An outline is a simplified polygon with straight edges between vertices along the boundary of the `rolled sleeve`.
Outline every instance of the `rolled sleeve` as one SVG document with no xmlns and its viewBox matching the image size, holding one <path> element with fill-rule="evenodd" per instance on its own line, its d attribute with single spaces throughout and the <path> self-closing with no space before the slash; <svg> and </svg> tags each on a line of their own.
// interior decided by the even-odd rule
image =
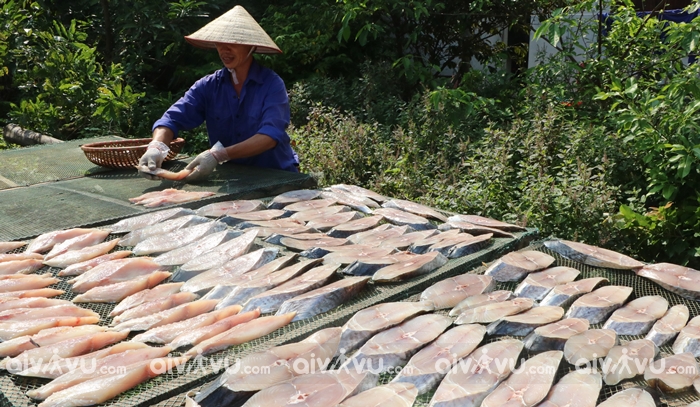
<svg viewBox="0 0 700 407">
<path fill-rule="evenodd" d="M 275 76 L 275 80 L 271 82 L 269 91 L 264 101 L 260 126 L 257 132 L 269 136 L 279 143 L 287 144 L 291 141 L 286 131 L 290 120 L 289 111 L 290 113 L 288 95 L 283 82 L 280 78 Z"/>
<path fill-rule="evenodd" d="M 176 138 L 180 130 L 190 130 L 196 128 L 204 122 L 206 101 L 204 93 L 206 90 L 207 78 L 203 78 L 198 81 L 176 102 L 153 124 L 152 130 L 159 126 L 163 126 L 171 129 Z"/>
</svg>

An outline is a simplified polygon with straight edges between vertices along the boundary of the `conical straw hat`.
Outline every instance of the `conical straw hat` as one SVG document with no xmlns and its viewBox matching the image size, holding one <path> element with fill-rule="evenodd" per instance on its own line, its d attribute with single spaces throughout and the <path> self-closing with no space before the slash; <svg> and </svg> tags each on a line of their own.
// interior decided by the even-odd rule
<svg viewBox="0 0 700 407">
<path fill-rule="evenodd" d="M 282 53 L 280 49 L 250 14 L 241 6 L 238 5 L 232 9 L 209 23 L 194 33 L 184 37 L 188 42 L 195 46 L 203 48 L 215 48 L 215 43 L 228 43 L 235 44 L 252 45 L 256 47 L 255 53 Z"/>
</svg>

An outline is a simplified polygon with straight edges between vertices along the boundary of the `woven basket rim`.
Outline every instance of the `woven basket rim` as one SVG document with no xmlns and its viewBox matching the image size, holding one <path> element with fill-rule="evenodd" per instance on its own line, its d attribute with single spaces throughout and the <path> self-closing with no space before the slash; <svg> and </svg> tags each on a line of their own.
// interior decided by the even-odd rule
<svg viewBox="0 0 700 407">
<path fill-rule="evenodd" d="M 102 150 L 118 150 L 131 149 L 146 148 L 152 139 L 150 138 L 144 138 L 142 139 L 131 139 L 95 142 L 80 145 L 80 149 L 87 150 L 97 151 Z M 170 146 L 183 144 L 185 140 L 182 138 L 173 139 L 169 144 Z"/>
</svg>

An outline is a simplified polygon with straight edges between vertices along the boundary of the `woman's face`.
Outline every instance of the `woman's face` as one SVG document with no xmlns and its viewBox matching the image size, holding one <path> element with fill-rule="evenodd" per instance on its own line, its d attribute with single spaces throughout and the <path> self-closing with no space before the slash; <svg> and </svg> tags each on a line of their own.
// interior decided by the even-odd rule
<svg viewBox="0 0 700 407">
<path fill-rule="evenodd" d="M 236 69 L 244 65 L 244 63 L 248 60 L 250 51 L 252 47 L 248 45 L 232 44 L 216 43 L 215 45 L 221 60 L 227 69 Z"/>
</svg>

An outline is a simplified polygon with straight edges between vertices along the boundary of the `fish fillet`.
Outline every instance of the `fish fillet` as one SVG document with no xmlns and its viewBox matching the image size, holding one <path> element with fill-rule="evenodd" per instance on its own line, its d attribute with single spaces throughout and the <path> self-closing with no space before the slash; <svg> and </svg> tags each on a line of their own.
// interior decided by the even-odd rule
<svg viewBox="0 0 700 407">
<path fill-rule="evenodd" d="M 700 271 L 690 268 L 668 263 L 660 263 L 654 264 L 644 265 L 641 269 L 635 270 L 636 274 L 651 280 L 669 291 L 674 292 L 688 299 L 695 300 L 700 300 Z"/>
<path fill-rule="evenodd" d="M 32 259 L 26 259 L 24 260 L 15 260 L 0 262 L 0 275 L 23 274 L 29 274 L 33 273 L 38 270 L 44 266 L 42 260 Z"/>
<path fill-rule="evenodd" d="M 118 303 L 127 297 L 143 290 L 152 288 L 171 276 L 171 272 L 160 271 L 156 271 L 146 275 L 136 277 L 131 280 L 125 281 L 94 287 L 75 297 L 72 301 L 77 303 L 81 302 Z"/>
<path fill-rule="evenodd" d="M 482 403 L 482 407 L 532 407 L 536 405 L 546 397 L 550 390 L 563 355 L 562 351 L 548 351 L 534 356 L 522 363 L 521 367 L 516 371 L 487 396 Z"/>
<path fill-rule="evenodd" d="M 52 299 L 41 297 L 34 297 L 22 298 L 10 297 L 8 298 L 0 298 L 0 312 L 20 308 L 41 308 L 59 305 L 71 305 L 70 301 L 59 299 Z"/>
<path fill-rule="evenodd" d="M 650 386 L 659 388 L 662 392 L 677 392 L 689 389 L 693 386 L 694 381 L 698 378 L 700 370 L 695 358 L 691 353 L 682 353 L 653 361 L 647 366 L 644 372 L 644 378 Z"/>
<path fill-rule="evenodd" d="M 400 210 L 414 214 L 422 217 L 435 219 L 445 223 L 449 218 L 436 210 L 427 206 L 406 200 L 398 199 L 390 199 L 382 204 L 382 207 L 387 208 L 391 208 Z"/>
<path fill-rule="evenodd" d="M 269 209 L 279 209 L 293 203 L 312 200 L 320 196 L 321 191 L 315 190 L 304 189 L 300 190 L 296 190 L 285 192 L 274 197 L 268 206 Z"/>
<path fill-rule="evenodd" d="M 216 195 L 216 193 L 208 191 L 183 191 L 175 190 L 175 193 L 170 193 L 137 200 L 139 197 L 128 199 L 137 205 L 141 205 L 150 208 L 193 201 Z"/>
<path fill-rule="evenodd" d="M 383 241 L 390 238 L 402 235 L 409 232 L 409 226 L 397 226 L 390 224 L 383 224 L 365 232 L 361 232 L 350 236 L 347 239 L 353 243 L 358 245 L 377 246 Z"/>
<path fill-rule="evenodd" d="M 409 260 L 405 260 L 379 269 L 372 277 L 373 281 L 379 283 L 401 281 L 410 278 L 430 273 L 445 265 L 448 260 L 445 256 L 438 252 L 428 252 L 428 253 L 414 256 Z"/>
<path fill-rule="evenodd" d="M 603 402 L 598 405 L 598 407 L 618 407 L 622 406 L 629 407 L 656 407 L 656 403 L 651 395 L 645 390 L 638 388 L 630 388 L 614 394 Z"/>
<path fill-rule="evenodd" d="M 373 213 L 373 209 L 368 204 L 372 200 L 352 195 L 339 190 L 332 191 L 322 191 L 320 195 L 321 198 L 330 199 L 335 199 L 339 205 L 347 206 L 357 211 L 370 215 Z M 373 206 L 378 206 L 375 202 Z"/>
<path fill-rule="evenodd" d="M 471 223 L 478 226 L 483 226 L 497 229 L 509 232 L 517 232 L 526 231 L 526 228 L 514 224 L 508 223 L 490 218 L 476 215 L 466 215 L 461 214 L 457 215 L 449 216 L 448 221 L 455 221 Z"/>
<path fill-rule="evenodd" d="M 95 287 L 107 285 L 131 280 L 131 279 L 150 274 L 160 269 L 160 265 L 156 263 L 149 257 L 138 257 L 115 260 L 104 263 L 69 281 L 72 285 L 72 291 L 79 293 L 83 293 Z"/>
<path fill-rule="evenodd" d="M 456 326 L 442 334 L 433 342 L 415 354 L 401 371 L 391 382 L 409 383 L 415 386 L 418 394 L 424 394 L 435 389 L 454 364 L 471 354 L 481 342 L 486 334 L 486 330 L 483 326 L 476 324 Z"/>
<path fill-rule="evenodd" d="M 210 311 L 216 306 L 217 300 L 198 300 L 187 303 L 150 315 L 129 320 L 119 324 L 112 328 L 114 331 L 145 331 L 152 328 L 168 324 L 190 318 Z"/>
<path fill-rule="evenodd" d="M 237 325 L 244 324 L 260 316 L 260 310 L 255 310 L 229 316 L 212 323 L 212 324 L 191 329 L 175 337 L 168 345 L 174 349 L 177 349 L 184 346 L 196 345 L 213 337 L 231 329 Z"/>
<path fill-rule="evenodd" d="M 686 326 L 681 329 L 672 346 L 673 354 L 679 354 L 687 352 L 694 354 L 700 355 L 700 316 L 696 316 L 689 321 Z"/>
<path fill-rule="evenodd" d="M 443 239 L 427 248 L 426 252 L 437 251 L 448 257 L 452 253 L 456 246 L 465 244 L 466 243 L 472 246 L 471 250 L 469 250 L 463 246 L 460 252 L 461 255 L 471 254 L 486 246 L 487 242 L 492 238 L 492 234 L 473 236 L 467 233 L 459 233 L 457 235 Z M 454 255 L 453 258 L 460 257 L 459 255 Z"/>
<path fill-rule="evenodd" d="M 249 252 L 258 234 L 258 230 L 252 230 L 246 232 L 239 236 L 215 247 L 193 258 L 182 264 L 180 273 L 185 271 L 194 272 L 199 272 L 218 267 L 244 254 Z"/>
<path fill-rule="evenodd" d="M 65 268 L 73 264 L 83 262 L 106 254 L 116 247 L 118 240 L 113 240 L 76 250 L 71 250 L 45 261 L 44 264 L 52 267 Z"/>
<path fill-rule="evenodd" d="M 646 368 L 654 359 L 659 350 L 654 343 L 646 339 L 640 339 L 631 341 L 621 346 L 614 346 L 608 353 L 602 365 L 604 374 L 603 378 L 606 385 L 615 385 L 626 379 L 630 379 L 643 374 Z"/>
<path fill-rule="evenodd" d="M 135 254 L 140 256 L 158 253 L 164 253 L 186 245 L 214 233 L 223 231 L 227 229 L 227 225 L 218 221 L 212 221 L 204 223 L 179 229 L 168 234 L 152 236 L 138 243 L 132 250 Z"/>
<path fill-rule="evenodd" d="M 42 253 L 51 250 L 55 245 L 78 236 L 99 230 L 100 229 L 82 228 L 71 228 L 73 229 L 59 230 L 45 233 L 40 235 L 31 241 L 25 250 L 25 253 Z"/>
<path fill-rule="evenodd" d="M 17 260 L 24 260 L 33 259 L 42 260 L 43 256 L 38 253 L 18 253 L 14 254 L 0 254 L 0 262 L 12 261 Z"/>
<path fill-rule="evenodd" d="M 555 286 L 572 282 L 580 274 L 579 270 L 570 267 L 562 266 L 557 267 L 552 267 L 539 272 L 529 274 L 518 286 L 514 292 L 516 296 L 531 298 L 538 301 L 543 299 Z"/>
<path fill-rule="evenodd" d="M 469 297 L 487 292 L 491 292 L 495 287 L 495 283 L 490 276 L 471 274 L 468 273 L 446 279 L 436 283 L 426 289 L 421 293 L 420 300 L 431 302 L 435 305 L 435 309 L 440 309 L 453 308 L 462 301 Z"/>
<path fill-rule="evenodd" d="M 586 364 L 596 359 L 606 357 L 608 353 L 618 342 L 617 334 L 613 330 L 605 329 L 591 329 L 572 336 L 566 342 L 564 348 L 564 356 L 569 363 L 578 366 Z"/>
<path fill-rule="evenodd" d="M 334 205 L 323 208 L 317 209 L 311 209 L 297 212 L 290 216 L 290 220 L 291 219 L 302 222 L 306 222 L 312 220 L 312 219 L 329 215 L 336 213 L 352 211 L 348 206 L 340 205 Z"/>
<path fill-rule="evenodd" d="M 57 289 L 49 288 L 41 288 L 39 289 L 35 289 L 23 290 L 0 293 L 0 298 L 18 298 L 41 297 L 47 297 L 45 298 L 53 297 L 61 295 L 65 293 L 65 291 Z"/>
<path fill-rule="evenodd" d="M 141 165 L 137 165 L 136 168 L 139 171 L 156 176 L 165 180 L 178 181 L 182 180 L 191 174 L 192 170 L 184 169 L 178 172 L 174 172 L 170 171 L 160 168 L 156 168 L 155 170 L 151 170 L 146 166 Z"/>
<path fill-rule="evenodd" d="M 591 324 L 596 324 L 605 321 L 614 311 L 622 306 L 622 305 L 632 293 L 633 288 L 624 286 L 605 286 L 582 296 L 573 302 L 566 314 L 566 318 L 584 318 L 589 320 Z"/>
<path fill-rule="evenodd" d="M 75 276 L 80 275 L 97 266 L 103 263 L 113 260 L 125 258 L 131 255 L 133 252 L 126 250 L 123 250 L 105 254 L 82 262 L 72 264 L 59 272 L 57 276 Z"/>
<path fill-rule="evenodd" d="M 286 300 L 280 306 L 276 315 L 281 315 L 291 313 L 295 313 L 294 321 L 307 319 L 335 308 L 345 302 L 356 296 L 362 290 L 369 280 L 369 277 L 347 277 L 345 278 Z"/>
<path fill-rule="evenodd" d="M 619 335 L 642 335 L 646 334 L 654 323 L 665 314 L 668 309 L 668 301 L 660 296 L 644 296 L 631 301 L 621 308 L 613 312 L 602 327 L 616 331 Z"/>
<path fill-rule="evenodd" d="M 677 335 L 687 324 L 689 317 L 689 311 L 686 305 L 681 304 L 671 307 L 666 313 L 666 314 L 655 323 L 645 338 L 650 340 L 659 347 L 664 345 L 674 339 Z"/>
<path fill-rule="evenodd" d="M 27 245 L 27 243 L 21 241 L 17 242 L 11 241 L 6 241 L 4 242 L 0 242 L 0 253 L 7 253 Z"/>
<path fill-rule="evenodd" d="M 493 263 L 485 270 L 484 274 L 492 276 L 497 281 L 501 282 L 520 281 L 530 273 L 545 269 L 553 264 L 555 260 L 554 257 L 542 252 L 531 250 L 512 252 L 505 255 Z"/>
<path fill-rule="evenodd" d="M 64 326 L 45 329 L 33 335 L 22 336 L 0 343 L 0 357 L 14 357 L 27 350 L 33 349 L 38 347 L 45 346 L 71 338 L 81 336 L 86 334 L 104 331 L 107 328 L 95 325 L 84 325 L 80 326 Z"/>
<path fill-rule="evenodd" d="M 378 244 L 381 247 L 390 247 L 402 250 L 407 250 L 416 242 L 425 241 L 425 240 L 438 234 L 437 230 L 424 230 L 413 232 L 405 233 L 401 235 L 392 237 L 379 241 Z M 423 253 L 415 253 L 419 255 Z M 439 241 L 445 240 L 444 238 Z"/>
<path fill-rule="evenodd" d="M 524 339 L 525 347 L 531 352 L 535 353 L 550 350 L 563 350 L 567 340 L 573 336 L 581 333 L 589 329 L 590 324 L 587 319 L 571 318 L 566 319 L 543 326 L 537 328 Z"/>
<path fill-rule="evenodd" d="M 447 257 L 451 259 L 463 257 L 476 253 L 491 244 L 493 235 L 491 232 L 466 239 L 459 242 L 452 247 L 447 254 Z"/>
<path fill-rule="evenodd" d="M 289 324 L 294 317 L 294 313 L 269 316 L 257 318 L 245 323 L 237 325 L 230 329 L 201 342 L 197 345 L 186 352 L 184 356 L 188 357 L 199 356 L 205 356 L 210 354 L 227 348 L 230 346 L 239 345 L 261 337 L 271 333 Z"/>
<path fill-rule="evenodd" d="M 0 292 L 9 292 L 21 290 L 35 289 L 47 287 L 60 281 L 58 278 L 55 278 L 49 273 L 38 275 L 33 274 L 29 275 L 22 274 L 16 275 L 8 275 L 8 277 L 19 277 L 17 278 L 11 278 L 0 280 Z"/>
<path fill-rule="evenodd" d="M 172 342 L 176 337 L 189 331 L 205 326 L 210 325 L 222 319 L 238 314 L 242 307 L 238 305 L 236 305 L 213 311 L 180 321 L 150 329 L 147 331 L 137 335 L 130 340 L 137 342 L 145 342 L 161 344 L 166 344 Z"/>
<path fill-rule="evenodd" d="M 112 325 L 115 325 L 129 320 L 146 316 L 162 311 L 176 307 L 183 304 L 191 302 L 198 298 L 196 294 L 185 292 L 178 292 L 170 295 L 164 298 L 156 299 L 152 301 L 145 302 L 135 307 L 129 309 L 118 315 L 113 318 Z"/>
<path fill-rule="evenodd" d="M 491 323 L 507 316 L 514 315 L 530 309 L 535 305 L 534 300 L 527 298 L 516 298 L 511 300 L 482 305 L 463 311 L 455 321 L 456 325 L 475 323 Z"/>
<path fill-rule="evenodd" d="M 417 389 L 411 383 L 389 383 L 389 384 L 378 386 L 360 393 L 347 399 L 338 405 L 338 407 L 412 407 L 417 397 L 418 393 Z"/>
<path fill-rule="evenodd" d="M 617 252 L 579 242 L 575 242 L 566 240 L 556 240 L 552 241 L 545 241 L 544 244 L 547 248 L 575 261 L 595 267 L 601 267 L 617 269 L 633 269 L 642 267 L 644 264 L 630 257 Z"/>
<path fill-rule="evenodd" d="M 326 219 L 326 225 L 332 225 L 331 229 L 327 231 L 328 236 L 339 238 L 345 238 L 353 234 L 369 230 L 375 227 L 383 220 L 383 216 L 379 215 L 375 215 L 357 218 L 344 222 L 335 225 L 336 219 L 343 220 L 341 216 L 343 212 L 342 212 L 324 217 L 315 218 L 309 221 L 306 225 L 321 231 L 325 231 L 325 228 L 318 228 Z"/>
<path fill-rule="evenodd" d="M 255 251 L 238 257 L 230 261 L 219 267 L 214 268 L 201 273 L 187 280 L 183 286 L 181 291 L 200 292 L 207 291 L 217 285 L 225 285 L 235 280 L 238 276 L 252 271 L 270 262 L 275 259 L 279 251 L 277 248 L 262 248 Z"/>
<path fill-rule="evenodd" d="M 508 238 L 516 238 L 513 234 L 500 229 L 484 226 L 462 221 L 457 219 L 450 220 L 448 217 L 448 222 L 442 224 L 437 228 L 442 232 L 457 229 L 465 233 L 473 235 L 491 234 L 494 236 Z"/>
<path fill-rule="evenodd" d="M 174 266 L 181 265 L 215 248 L 219 245 L 231 240 L 240 235 L 240 232 L 236 232 L 225 230 L 210 234 L 198 240 L 172 250 L 161 254 L 154 258 L 155 262 L 164 266 Z"/>
<path fill-rule="evenodd" d="M 129 232 L 155 224 L 166 220 L 183 216 L 196 214 L 192 209 L 178 207 L 148 213 L 127 218 L 119 221 L 111 226 L 112 233 L 122 233 Z"/>
<path fill-rule="evenodd" d="M 602 387 L 602 379 L 600 373 L 594 371 L 574 370 L 563 377 L 553 386 L 547 396 L 538 407 L 595 407 Z"/>
<path fill-rule="evenodd" d="M 23 321 L 30 322 L 33 320 L 55 317 L 99 317 L 99 314 L 91 310 L 79 307 L 72 304 L 60 305 L 42 308 L 17 308 L 0 312 L 0 323 L 5 323 L 17 321 Z"/>
<path fill-rule="evenodd" d="M 397 209 L 391 208 L 380 208 L 373 211 L 374 215 L 382 215 L 390 223 L 400 226 L 408 226 L 417 231 L 420 230 L 436 229 L 436 225 L 428 220 L 427 218 Z"/>
<path fill-rule="evenodd" d="M 333 190 L 341 190 L 351 194 L 368 198 L 380 203 L 388 200 L 389 198 L 369 189 L 361 187 L 356 185 L 348 184 L 335 184 L 330 187 L 332 191 Z"/>
<path fill-rule="evenodd" d="M 314 210 L 323 208 L 328 207 L 338 202 L 334 199 L 311 199 L 313 200 L 301 201 L 288 205 L 284 207 L 285 211 L 299 212 L 309 210 Z"/>
<path fill-rule="evenodd" d="M 131 247 L 151 237 L 168 233 L 187 227 L 210 222 L 210 219 L 202 216 L 194 215 L 184 215 L 156 223 L 152 225 L 143 227 L 132 231 L 123 236 L 119 241 L 119 246 Z"/>
<path fill-rule="evenodd" d="M 44 260 L 48 260 L 69 251 L 82 249 L 91 246 L 102 243 L 110 233 L 110 230 L 95 230 L 88 233 L 80 235 L 57 244 L 44 256 Z"/>
<path fill-rule="evenodd" d="M 227 215 L 250 212 L 265 209 L 265 206 L 263 202 L 259 200 L 235 200 L 233 201 L 228 201 L 218 202 L 206 205 L 196 210 L 196 215 L 217 218 Z"/>
<path fill-rule="evenodd" d="M 127 310 L 137 306 L 141 304 L 163 298 L 178 292 L 184 283 L 169 283 L 165 284 L 161 284 L 149 289 L 145 289 L 129 296 L 125 298 L 120 302 L 115 307 L 109 314 L 111 316 L 115 316 L 120 314 Z"/>
<path fill-rule="evenodd" d="M 560 307 L 550 306 L 537 306 L 519 314 L 505 317 L 489 324 L 487 328 L 488 335 L 498 335 L 525 336 L 531 333 L 535 328 L 555 322 L 561 319 L 564 315 L 564 309 Z"/>
<path fill-rule="evenodd" d="M 486 293 L 473 295 L 468 297 L 461 301 L 449 311 L 449 316 L 456 317 L 465 311 L 479 306 L 507 301 L 514 298 L 512 291 L 504 290 L 499 290 Z"/>
<path fill-rule="evenodd" d="M 574 301 L 581 296 L 592 291 L 600 285 L 609 281 L 608 279 L 600 277 L 596 277 L 579 280 L 564 284 L 555 286 L 545 297 L 540 303 L 542 305 L 546 305 L 567 307 Z"/>
</svg>

